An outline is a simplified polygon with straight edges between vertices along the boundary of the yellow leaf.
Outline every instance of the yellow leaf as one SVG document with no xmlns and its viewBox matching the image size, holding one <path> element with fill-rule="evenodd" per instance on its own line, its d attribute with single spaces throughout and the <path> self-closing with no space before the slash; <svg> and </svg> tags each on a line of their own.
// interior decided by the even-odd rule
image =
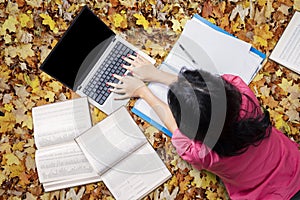
<svg viewBox="0 0 300 200">
<path fill-rule="evenodd" d="M 204 176 L 201 180 L 201 186 L 204 190 L 205 189 L 210 186 L 210 183 L 215 184 L 217 183 L 216 177 L 217 176 L 207 171 L 204 171 L 206 175 L 207 176 Z"/>
<path fill-rule="evenodd" d="M 22 127 L 26 127 L 30 130 L 34 129 L 33 128 L 33 123 L 31 115 L 28 114 L 24 116 L 24 120 L 22 122 Z"/>
<path fill-rule="evenodd" d="M 20 161 L 17 156 L 16 156 L 12 153 L 7 153 L 9 154 L 4 154 L 3 157 L 6 161 L 6 164 L 9 165 L 14 165 L 12 164 L 19 165 L 20 163 Z"/>
<path fill-rule="evenodd" d="M 1 153 L 11 153 L 11 145 L 8 143 L 3 143 L 1 144 L 0 145 L 0 149 Z"/>
<path fill-rule="evenodd" d="M 213 200 L 217 199 L 218 194 L 215 192 L 210 191 L 212 190 L 206 190 L 205 193 L 207 195 L 207 199 L 209 200 Z"/>
<path fill-rule="evenodd" d="M 22 27 L 33 28 L 34 25 L 33 20 L 33 19 L 26 14 L 22 13 L 19 15 L 19 19 L 21 26 Z"/>
<path fill-rule="evenodd" d="M 51 91 L 46 91 L 46 95 L 44 97 L 45 99 L 49 99 L 49 102 L 54 102 L 55 93 Z"/>
<path fill-rule="evenodd" d="M 201 181 L 202 183 L 200 176 L 200 171 L 193 168 L 189 173 L 191 177 L 194 177 L 194 179 L 191 184 L 193 186 L 195 186 L 200 188 L 201 186 Z"/>
<path fill-rule="evenodd" d="M 12 39 L 11 41 L 11 36 L 7 34 L 4 36 L 5 44 L 7 44 L 11 43 Z"/>
<path fill-rule="evenodd" d="M 288 92 L 290 87 L 292 86 L 293 82 L 293 80 L 289 81 L 285 78 L 283 78 L 281 83 L 277 85 L 279 85 L 285 92 Z"/>
<path fill-rule="evenodd" d="M 173 31 L 177 32 L 181 32 L 181 25 L 179 21 L 175 19 L 173 19 L 171 20 L 173 24 L 172 27 Z"/>
<path fill-rule="evenodd" d="M 122 15 L 118 13 L 113 14 L 110 18 L 112 19 L 112 21 L 114 26 L 117 27 L 123 28 L 127 28 L 127 22 L 126 15 Z"/>
<path fill-rule="evenodd" d="M 24 145 L 27 144 L 23 141 L 19 142 L 13 145 L 12 150 L 14 151 L 18 150 L 19 151 L 23 151 L 24 149 Z"/>
<path fill-rule="evenodd" d="M 49 86 L 50 87 L 52 88 L 55 93 L 59 92 L 62 88 L 62 84 L 61 83 L 57 81 L 54 81 L 50 83 Z"/>
<path fill-rule="evenodd" d="M 0 177 L 0 185 L 2 185 L 2 184 L 8 177 L 4 174 L 3 173 L 1 170 Z"/>
<path fill-rule="evenodd" d="M 275 127 L 280 130 L 286 133 L 290 133 L 291 131 L 291 130 L 288 124 L 283 120 L 283 116 L 281 114 L 277 114 L 275 117 Z"/>
<path fill-rule="evenodd" d="M 268 43 L 267 40 L 266 40 L 259 36 L 253 36 L 254 40 L 254 44 L 256 44 L 264 47 L 268 47 Z"/>
<path fill-rule="evenodd" d="M 277 77 L 280 77 L 282 74 L 283 73 L 281 69 L 278 69 L 275 73 Z"/>
<path fill-rule="evenodd" d="M 11 16 L 9 16 L 8 19 L 6 19 L 2 26 L 1 33 L 1 35 L 5 35 L 5 31 L 8 30 L 10 32 L 16 32 L 16 26 L 18 23 L 17 19 L 15 17 Z"/>
<path fill-rule="evenodd" d="M 136 23 L 137 25 L 141 25 L 143 26 L 145 30 L 147 30 L 149 26 L 149 22 L 147 21 L 143 15 L 136 13 L 133 15 L 137 20 Z"/>
<path fill-rule="evenodd" d="M 50 30 L 54 31 L 55 29 L 56 24 L 54 20 L 52 20 L 52 19 L 48 14 L 42 13 L 41 12 L 40 17 L 44 18 L 43 19 L 42 24 L 47 25 L 49 26 Z"/>
<path fill-rule="evenodd" d="M 31 57 L 35 55 L 34 51 L 32 49 L 32 44 L 22 44 L 18 46 L 18 48 L 17 52 L 19 56 L 23 59 L 26 59 L 27 57 Z"/>
<path fill-rule="evenodd" d="M 42 7 L 41 6 L 41 5 L 43 1 L 44 0 L 25 0 L 27 4 L 28 5 L 34 8 Z"/>
<path fill-rule="evenodd" d="M 5 110 L 9 112 L 11 112 L 13 108 L 13 106 L 10 102 L 9 104 L 5 104 L 4 107 Z"/>
<path fill-rule="evenodd" d="M 12 131 L 15 125 L 16 120 L 15 119 L 14 115 L 11 113 L 6 112 L 4 116 L 0 116 L 0 133 L 4 133 L 8 131 Z"/>
<path fill-rule="evenodd" d="M 36 76 L 35 75 L 34 80 L 31 80 L 29 76 L 26 74 L 24 74 L 24 79 L 28 85 L 32 88 L 32 93 L 37 93 L 40 89 L 40 82 L 38 76 Z"/>
<path fill-rule="evenodd" d="M 263 7 L 263 5 L 264 7 L 267 2 L 267 0 L 258 0 L 257 2 L 259 6 Z"/>
<path fill-rule="evenodd" d="M 294 0 L 294 6 L 293 6 L 295 10 L 296 10 L 300 11 L 300 0 Z"/>
<path fill-rule="evenodd" d="M 273 5 L 273 0 L 267 0 L 267 3 L 265 13 L 265 17 L 269 19 L 270 18 L 271 18 L 272 13 L 276 10 L 274 9 L 272 3 Z"/>
</svg>

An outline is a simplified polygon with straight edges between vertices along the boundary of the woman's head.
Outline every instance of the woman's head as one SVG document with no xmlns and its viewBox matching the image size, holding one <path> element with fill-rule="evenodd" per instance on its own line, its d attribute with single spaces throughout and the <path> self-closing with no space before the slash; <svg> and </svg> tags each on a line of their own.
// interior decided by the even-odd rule
<svg viewBox="0 0 300 200">
<path fill-rule="evenodd" d="M 177 81 L 170 85 L 170 88 L 168 94 L 168 103 L 178 126 L 181 132 L 191 139 L 201 141 L 221 155 L 237 155 L 246 147 L 255 142 L 261 140 L 261 137 L 255 137 L 257 140 L 252 140 L 248 138 L 249 133 L 245 130 L 239 130 L 255 126 L 260 126 L 259 119 L 253 119 L 249 125 L 248 120 L 238 120 L 242 96 L 238 90 L 232 85 L 220 77 L 201 70 L 188 70 L 184 68 L 180 73 Z M 263 137 L 265 134 L 265 128 L 251 128 L 251 131 L 257 131 L 250 134 L 257 134 L 257 132 L 263 132 Z M 236 132 L 243 135 L 244 131 L 247 137 L 244 141 L 243 137 L 235 137 Z"/>
</svg>

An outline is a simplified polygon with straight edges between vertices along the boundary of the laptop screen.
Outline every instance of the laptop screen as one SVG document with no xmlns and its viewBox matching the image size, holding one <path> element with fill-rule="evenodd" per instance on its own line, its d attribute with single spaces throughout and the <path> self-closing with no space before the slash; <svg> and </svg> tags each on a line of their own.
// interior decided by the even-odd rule
<svg viewBox="0 0 300 200">
<path fill-rule="evenodd" d="M 101 43 L 108 45 L 105 41 L 115 35 L 113 31 L 108 27 L 107 27 L 86 5 L 73 21 L 71 25 L 45 60 L 40 68 L 42 70 L 62 83 L 68 87 L 74 90 L 74 84 L 75 80 L 77 81 L 79 75 L 78 73 L 80 69 L 80 73 L 84 71 L 79 67 L 88 67 L 88 65 L 81 65 L 85 59 L 95 47 Z"/>
</svg>

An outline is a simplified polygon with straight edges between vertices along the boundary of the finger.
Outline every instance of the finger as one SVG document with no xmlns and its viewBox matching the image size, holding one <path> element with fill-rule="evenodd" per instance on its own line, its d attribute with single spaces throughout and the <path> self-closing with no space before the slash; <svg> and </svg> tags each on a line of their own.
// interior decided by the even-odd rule
<svg viewBox="0 0 300 200">
<path fill-rule="evenodd" d="M 108 82 L 106 84 L 114 88 L 123 88 L 122 85 L 123 84 L 119 84 Z"/>
<path fill-rule="evenodd" d="M 122 67 L 130 71 L 132 71 L 133 70 L 133 66 L 124 65 L 123 63 Z"/>
<path fill-rule="evenodd" d="M 123 89 L 114 88 L 110 88 L 109 91 L 119 94 L 124 94 L 125 92 L 125 90 Z"/>
<path fill-rule="evenodd" d="M 129 54 L 126 56 L 133 60 L 136 60 L 137 58 L 138 57 L 130 54 Z"/>
<path fill-rule="evenodd" d="M 135 61 L 127 57 L 123 56 L 122 55 L 122 59 L 126 61 L 127 63 L 131 64 Z"/>
<path fill-rule="evenodd" d="M 111 75 L 115 78 L 116 78 L 122 82 L 123 77 L 116 74 Z"/>
</svg>

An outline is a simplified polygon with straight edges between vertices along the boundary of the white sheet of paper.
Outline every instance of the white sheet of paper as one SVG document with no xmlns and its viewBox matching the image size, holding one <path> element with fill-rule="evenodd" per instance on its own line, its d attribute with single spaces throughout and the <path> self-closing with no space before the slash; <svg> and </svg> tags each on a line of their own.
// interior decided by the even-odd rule
<svg viewBox="0 0 300 200">
<path fill-rule="evenodd" d="M 170 178 L 171 174 L 157 154 L 149 143 L 147 143 L 144 145 L 133 154 L 132 154 L 123 160 L 107 172 L 102 175 L 103 181 L 108 188 L 112 193 L 115 198 L 119 200 L 123 200 L 140 199 Z"/>
<path fill-rule="evenodd" d="M 64 182 L 64 181 L 73 180 L 73 181 L 88 177 L 91 178 L 100 178 L 100 176 L 96 173 L 75 141 L 70 141 L 72 142 L 52 146 L 48 148 L 44 148 L 37 150 L 36 155 L 36 164 L 40 182 L 42 183 L 59 181 Z"/>
<path fill-rule="evenodd" d="M 296 11 L 281 37 L 275 47 L 270 56 L 270 59 L 298 73 L 300 73 L 300 12 Z"/>
<path fill-rule="evenodd" d="M 100 122 L 84 133 L 79 136 L 75 139 L 91 164 L 94 168 L 100 175 L 109 169 L 113 166 L 118 162 L 126 157 L 132 153 L 137 149 L 147 142 L 146 138 L 129 114 L 125 107 L 122 107 L 116 111 Z"/>
<path fill-rule="evenodd" d="M 92 126 L 91 121 L 91 117 L 89 111 L 88 101 L 87 98 L 80 98 L 76 99 L 68 100 L 67 101 L 44 105 L 38 107 L 34 107 L 32 112 L 34 128 L 34 135 L 35 143 L 38 149 L 48 146 L 54 145 L 66 142 L 71 141 L 81 133 L 85 131 Z"/>
</svg>

